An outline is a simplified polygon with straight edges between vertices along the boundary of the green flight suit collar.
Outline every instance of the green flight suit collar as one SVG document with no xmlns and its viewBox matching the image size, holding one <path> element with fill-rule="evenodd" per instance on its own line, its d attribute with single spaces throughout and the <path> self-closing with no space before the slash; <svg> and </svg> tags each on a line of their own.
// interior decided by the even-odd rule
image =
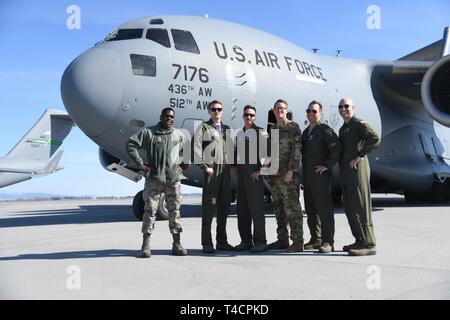
<svg viewBox="0 0 450 320">
<path fill-rule="evenodd" d="M 213 121 L 212 119 L 209 119 L 206 123 L 213 126 L 217 126 L 216 125 Z M 220 121 L 220 124 L 223 128 L 224 125 L 222 121 Z"/>
<path fill-rule="evenodd" d="M 308 135 L 309 135 L 317 128 L 319 127 L 324 123 L 320 122 L 316 124 L 312 130 L 310 130 L 311 125 L 307 125 L 309 126 L 305 129 L 305 131 L 307 134 Z"/>
<path fill-rule="evenodd" d="M 253 124 L 251 128 L 247 130 L 249 130 L 252 129 L 256 130 L 260 128 L 255 125 L 257 124 Z M 244 132 L 248 131 L 245 129 L 245 125 L 242 129 Z"/>
</svg>

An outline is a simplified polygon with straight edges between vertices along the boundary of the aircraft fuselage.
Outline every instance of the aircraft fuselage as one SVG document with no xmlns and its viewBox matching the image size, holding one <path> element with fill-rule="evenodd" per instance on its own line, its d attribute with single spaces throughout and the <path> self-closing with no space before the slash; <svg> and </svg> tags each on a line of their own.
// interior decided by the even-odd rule
<svg viewBox="0 0 450 320">
<path fill-rule="evenodd" d="M 323 105 L 323 120 L 337 132 L 343 122 L 338 112 L 337 103 L 346 95 L 355 101 L 356 115 L 369 122 L 382 138 L 380 149 L 370 155 L 374 192 L 400 192 L 406 188 L 417 193 L 431 188 L 436 171 L 450 173 L 445 157 L 449 158 L 449 128 L 439 127 L 440 136 L 436 135 L 434 122 L 425 112 L 418 110 L 415 115 L 407 112 L 396 112 L 396 108 L 377 96 L 373 76 L 377 61 L 347 59 L 322 55 L 305 50 L 289 42 L 269 34 L 239 25 L 216 20 L 196 17 L 162 17 L 163 23 L 151 24 L 149 18 L 135 20 L 120 26 L 117 30 L 138 30 L 135 36 L 125 35 L 123 40 L 105 41 L 86 51 L 66 69 L 62 82 L 62 97 L 67 110 L 80 128 L 103 149 L 120 160 L 129 161 L 124 147 L 128 138 L 142 127 L 157 124 L 162 107 L 171 106 L 176 110 L 175 126 L 193 132 L 195 122 L 208 119 L 207 104 L 214 99 L 222 101 L 224 108 L 223 121 L 232 128 L 241 128 L 244 105 L 251 104 L 257 108 L 257 125 L 266 128 L 269 111 L 278 98 L 288 101 L 294 120 L 304 129 L 307 125 L 305 110 L 312 99 L 320 100 Z M 419 174 L 410 165 L 434 166 L 427 152 L 441 158 L 435 161 L 435 168 Z M 188 184 L 199 185 L 201 179 L 199 170 L 191 167 L 186 174 L 190 180 Z M 168 38 L 149 36 L 148 29 L 159 29 L 158 34 L 167 34 Z M 400 180 L 386 173 L 388 168 L 403 175 Z M 440 142 L 441 149 L 431 146 Z"/>
</svg>

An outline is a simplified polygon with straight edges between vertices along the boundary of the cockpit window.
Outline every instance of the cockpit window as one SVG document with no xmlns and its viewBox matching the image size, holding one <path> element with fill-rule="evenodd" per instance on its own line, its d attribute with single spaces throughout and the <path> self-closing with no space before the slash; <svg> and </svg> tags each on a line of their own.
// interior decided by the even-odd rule
<svg viewBox="0 0 450 320">
<path fill-rule="evenodd" d="M 192 33 L 188 31 L 175 29 L 171 29 L 172 34 L 175 46 L 175 49 L 192 53 L 199 54 L 200 54 L 200 52 L 194 38 L 193 39 Z"/>
<path fill-rule="evenodd" d="M 142 76 L 155 77 L 156 75 L 156 58 L 152 56 L 141 55 L 137 54 L 130 54 L 130 58 L 132 65 L 132 70 L 134 75 Z"/>
<path fill-rule="evenodd" d="M 154 41 L 164 46 L 165 47 L 169 48 L 171 47 L 167 30 L 165 29 L 158 29 L 154 28 L 156 29 L 149 29 L 147 30 L 146 39 Z"/>
<path fill-rule="evenodd" d="M 143 33 L 143 29 L 120 29 L 111 33 L 106 37 L 104 41 L 118 41 L 123 40 L 138 39 L 142 38 Z"/>
</svg>

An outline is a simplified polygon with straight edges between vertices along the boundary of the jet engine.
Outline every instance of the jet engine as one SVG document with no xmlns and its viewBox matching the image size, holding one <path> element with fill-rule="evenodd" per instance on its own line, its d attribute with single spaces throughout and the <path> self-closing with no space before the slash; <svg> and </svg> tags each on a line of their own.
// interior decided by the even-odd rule
<svg viewBox="0 0 450 320">
<path fill-rule="evenodd" d="M 427 71 L 423 79 L 421 87 L 421 94 L 424 105 L 427 111 L 433 119 L 445 126 L 450 127 L 450 55 L 447 55 L 434 63 Z"/>
</svg>

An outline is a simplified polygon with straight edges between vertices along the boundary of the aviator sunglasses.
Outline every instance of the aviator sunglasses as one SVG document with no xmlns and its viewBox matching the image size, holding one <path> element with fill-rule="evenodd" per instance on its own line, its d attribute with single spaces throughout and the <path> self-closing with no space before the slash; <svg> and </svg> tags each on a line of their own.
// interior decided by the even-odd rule
<svg viewBox="0 0 450 320">
<path fill-rule="evenodd" d="M 256 114 L 244 113 L 243 116 L 246 117 L 252 117 L 252 118 L 256 116 Z"/>
<path fill-rule="evenodd" d="M 210 108 L 210 111 L 213 112 L 220 112 L 224 109 L 220 108 Z"/>
<path fill-rule="evenodd" d="M 345 104 L 343 105 L 339 105 L 338 108 L 341 109 L 346 108 L 344 109 L 349 109 L 350 107 L 350 105 L 349 104 Z"/>
<path fill-rule="evenodd" d="M 318 113 L 318 111 L 314 109 L 306 109 L 306 113 L 309 114 L 311 113 L 316 114 Z"/>
</svg>

